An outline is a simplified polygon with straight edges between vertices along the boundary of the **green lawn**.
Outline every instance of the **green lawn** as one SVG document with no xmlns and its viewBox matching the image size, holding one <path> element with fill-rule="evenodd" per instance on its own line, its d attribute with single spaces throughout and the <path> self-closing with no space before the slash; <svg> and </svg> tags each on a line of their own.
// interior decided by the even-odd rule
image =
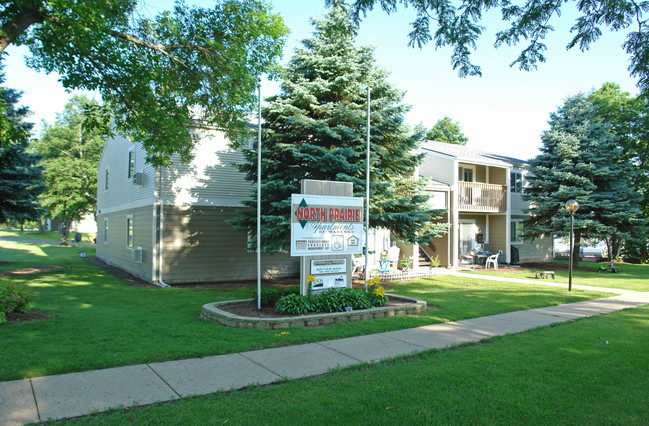
<svg viewBox="0 0 649 426">
<path fill-rule="evenodd" d="M 0 326 L 0 339 L 3 349 L 0 353 L 0 381 L 133 364 L 229 353 L 360 335 L 564 303 L 605 296 L 607 294 L 576 290 L 570 293 L 561 288 L 493 282 L 477 279 L 446 276 L 390 286 L 387 290 L 426 300 L 431 308 L 425 314 L 380 319 L 322 327 L 289 329 L 290 334 L 278 335 L 277 331 L 229 328 L 202 320 L 199 316 L 202 305 L 210 302 L 248 297 L 254 290 L 230 285 L 210 289 L 190 288 L 162 289 L 130 286 L 79 257 L 77 248 L 65 248 L 51 245 L 0 241 L 0 259 L 16 263 L 2 266 L 4 270 L 29 266 L 57 265 L 67 267 L 59 270 L 18 277 L 2 277 L 2 282 L 27 283 L 38 295 L 32 307 L 50 315 L 50 319 Z M 86 250 L 91 257 L 95 248 Z"/>
<path fill-rule="evenodd" d="M 405 424 L 423 425 L 438 424 L 553 424 L 649 425 L 649 371 L 647 367 L 649 348 L 649 306 L 543 327 L 520 334 L 494 338 L 485 343 L 470 344 L 442 351 L 430 351 L 420 355 L 335 371 L 320 377 L 285 382 L 280 384 L 190 398 L 181 401 L 106 413 L 74 419 L 73 424 L 121 425 L 126 424 L 192 424 L 281 425 L 290 424 L 311 425 L 330 424 L 334 425 L 363 424 L 382 425 Z"/>
<path fill-rule="evenodd" d="M 41 233 L 37 231 L 29 230 L 24 231 L 14 230 L 0 229 L 0 238 L 4 237 L 13 238 L 19 238 L 59 242 L 60 240 L 58 232 L 52 231 Z M 82 233 L 82 243 L 92 243 L 91 239 L 96 237 L 96 233 Z M 74 237 L 76 233 L 72 232 L 69 235 L 69 240 L 74 242 Z"/>
<path fill-rule="evenodd" d="M 614 264 L 618 272 L 614 273 L 605 272 L 601 273 L 597 272 L 601 264 L 606 266 L 606 263 L 580 262 L 579 267 L 573 271 L 573 285 L 583 285 L 639 291 L 649 291 L 649 265 L 625 264 Z M 491 269 L 478 269 L 472 273 L 494 275 L 513 278 L 530 279 L 535 279 L 535 272 L 539 269 L 530 269 L 528 268 L 524 267 L 516 270 L 511 268 L 495 270 Z M 568 261 L 556 261 L 548 265 L 548 270 L 554 270 L 556 274 L 556 282 L 568 283 Z"/>
</svg>

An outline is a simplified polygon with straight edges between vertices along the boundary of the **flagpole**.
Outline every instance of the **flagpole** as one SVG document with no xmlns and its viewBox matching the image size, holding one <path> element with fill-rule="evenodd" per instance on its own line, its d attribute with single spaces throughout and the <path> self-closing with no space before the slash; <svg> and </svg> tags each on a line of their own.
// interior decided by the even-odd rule
<svg viewBox="0 0 649 426">
<path fill-rule="evenodd" d="M 261 155 L 262 153 L 261 138 L 261 79 L 258 86 L 258 126 L 257 155 L 257 227 L 256 231 L 257 239 L 257 304 L 258 309 L 261 309 L 261 232 Z"/>
<path fill-rule="evenodd" d="M 371 89 L 369 85 L 367 88 L 367 131 L 366 164 L 366 210 L 365 214 L 366 218 L 365 235 L 365 267 L 364 271 L 365 291 L 369 289 L 367 284 L 369 273 L 368 275 L 369 245 L 369 222 L 370 200 L 370 93 Z"/>
</svg>

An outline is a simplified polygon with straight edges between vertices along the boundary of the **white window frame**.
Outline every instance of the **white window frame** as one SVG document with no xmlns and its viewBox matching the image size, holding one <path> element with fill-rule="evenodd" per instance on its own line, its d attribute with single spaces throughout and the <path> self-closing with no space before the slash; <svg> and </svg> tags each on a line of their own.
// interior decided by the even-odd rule
<svg viewBox="0 0 649 426">
<path fill-rule="evenodd" d="M 133 149 L 130 149 L 128 155 L 127 174 L 127 178 L 131 179 L 134 178 L 135 172 L 135 163 L 136 159 L 135 152 L 135 148 L 131 148 Z"/>
<path fill-rule="evenodd" d="M 103 241 L 103 243 L 107 245 L 109 242 L 108 231 L 109 233 L 109 218 L 104 218 Z"/>
<path fill-rule="evenodd" d="M 522 193 L 525 185 L 523 171 L 519 169 L 512 169 L 510 172 L 510 192 L 513 193 Z M 517 181 L 511 178 L 515 175 L 520 175 L 520 190 L 517 190 L 515 183 Z"/>
<path fill-rule="evenodd" d="M 134 226 L 133 215 L 127 215 L 126 218 L 126 248 L 133 250 L 134 248 Z"/>
<path fill-rule="evenodd" d="M 524 242 L 523 231 L 523 220 L 515 219 L 510 221 L 510 244 L 521 244 Z M 520 231 L 518 228 L 518 224 L 520 224 Z M 515 229 L 511 229 L 513 224 Z M 517 236 L 521 238 L 517 240 Z"/>
<path fill-rule="evenodd" d="M 465 165 L 459 167 L 459 178 L 458 176 L 459 181 L 470 182 L 476 182 L 476 173 L 477 169 L 475 165 Z M 466 170 L 471 170 L 471 176 L 472 180 L 468 181 L 464 181 L 464 175 Z"/>
</svg>

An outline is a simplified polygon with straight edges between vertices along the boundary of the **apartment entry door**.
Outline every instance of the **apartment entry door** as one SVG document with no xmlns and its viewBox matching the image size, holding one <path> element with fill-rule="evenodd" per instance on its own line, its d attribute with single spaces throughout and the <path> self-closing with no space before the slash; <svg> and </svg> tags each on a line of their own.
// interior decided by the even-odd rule
<svg viewBox="0 0 649 426">
<path fill-rule="evenodd" d="M 471 255 L 471 250 L 476 246 L 476 225 L 475 220 L 459 220 L 459 256 Z"/>
</svg>

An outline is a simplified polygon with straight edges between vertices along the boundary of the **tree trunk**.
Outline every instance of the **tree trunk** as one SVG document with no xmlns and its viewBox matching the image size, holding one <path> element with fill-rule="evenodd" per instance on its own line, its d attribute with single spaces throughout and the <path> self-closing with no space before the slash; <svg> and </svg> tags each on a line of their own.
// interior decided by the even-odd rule
<svg viewBox="0 0 649 426">
<path fill-rule="evenodd" d="M 45 233 L 45 229 L 44 222 L 42 217 L 40 217 L 39 220 L 39 232 L 40 234 L 44 234 Z"/>
<path fill-rule="evenodd" d="M 580 258 L 580 252 L 581 232 L 576 230 L 574 231 L 573 252 L 572 261 L 573 269 L 577 267 L 578 267 Z"/>
<path fill-rule="evenodd" d="M 68 245 L 68 242 L 69 230 L 71 226 L 72 220 L 70 219 L 62 219 L 61 221 L 59 234 L 60 232 L 60 244 L 63 245 Z"/>
</svg>

